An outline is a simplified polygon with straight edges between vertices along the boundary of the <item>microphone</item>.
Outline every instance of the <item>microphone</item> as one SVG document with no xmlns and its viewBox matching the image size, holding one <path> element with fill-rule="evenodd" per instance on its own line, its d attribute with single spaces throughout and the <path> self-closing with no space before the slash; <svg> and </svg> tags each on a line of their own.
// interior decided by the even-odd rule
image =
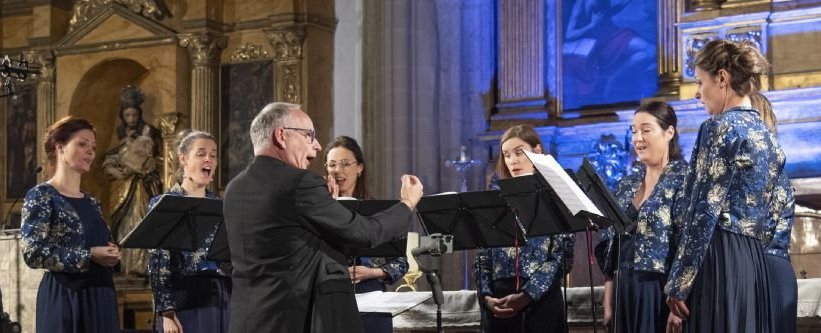
<svg viewBox="0 0 821 333">
<path fill-rule="evenodd" d="M 25 193 L 29 189 L 25 189 L 19 193 L 16 197 L 12 204 L 8 209 L 6 213 L 6 215 L 1 229 L 0 227 L 0 235 L 4 231 L 9 222 L 10 214 L 12 210 L 15 205 Z M 42 165 L 37 167 L 33 173 L 35 175 L 39 174 L 43 169 Z"/>
</svg>

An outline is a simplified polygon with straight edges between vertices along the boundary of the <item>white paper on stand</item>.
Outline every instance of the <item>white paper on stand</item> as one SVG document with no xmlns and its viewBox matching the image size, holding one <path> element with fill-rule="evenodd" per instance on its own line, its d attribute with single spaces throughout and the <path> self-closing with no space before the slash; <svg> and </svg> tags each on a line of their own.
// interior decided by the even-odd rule
<svg viewBox="0 0 821 333">
<path fill-rule="evenodd" d="M 586 211 L 600 216 L 604 216 L 585 193 L 581 189 L 570 177 L 552 155 L 546 154 L 540 154 L 524 151 L 535 167 L 562 200 L 573 215 L 581 211 Z"/>
<path fill-rule="evenodd" d="M 367 312 L 390 313 L 393 317 L 413 307 L 418 305 L 432 297 L 431 292 L 390 292 L 374 291 L 355 295 L 359 312 Z"/>
</svg>

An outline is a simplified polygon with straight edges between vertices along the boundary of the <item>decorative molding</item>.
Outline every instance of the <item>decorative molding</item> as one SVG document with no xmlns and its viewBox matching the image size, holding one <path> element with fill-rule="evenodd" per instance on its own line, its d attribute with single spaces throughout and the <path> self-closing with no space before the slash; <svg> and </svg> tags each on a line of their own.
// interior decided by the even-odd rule
<svg viewBox="0 0 821 333">
<path fill-rule="evenodd" d="M 194 66 L 214 66 L 218 64 L 221 52 L 227 45 L 227 37 L 216 35 L 212 33 L 204 32 L 202 33 L 191 33 L 179 35 L 179 46 L 186 48 L 189 52 L 190 57 Z"/>
<path fill-rule="evenodd" d="M 657 95 L 662 96 L 674 96 L 679 94 L 679 89 L 682 82 L 681 75 L 681 67 L 678 61 L 680 46 L 678 36 L 678 29 L 676 25 L 680 17 L 682 6 L 678 0 L 658 0 L 658 24 L 657 31 L 658 55 L 658 87 Z"/>
<path fill-rule="evenodd" d="M 709 41 L 719 38 L 717 34 L 707 34 L 703 35 L 685 36 L 684 51 L 682 63 L 684 64 L 684 77 L 693 80 L 695 73 L 695 69 L 694 58 Z"/>
<path fill-rule="evenodd" d="M 301 84 L 300 68 L 299 63 L 291 63 L 284 66 L 284 72 L 281 81 L 277 82 L 278 86 L 282 86 L 281 90 L 277 89 L 282 92 L 279 97 L 286 102 L 296 104 L 301 104 L 300 88 Z"/>
<path fill-rule="evenodd" d="M 751 29 L 745 29 L 742 31 L 735 31 L 726 33 L 726 38 L 732 41 L 737 42 L 745 42 L 750 44 L 756 47 L 760 51 L 764 54 L 766 54 L 762 43 L 762 32 L 759 27 Z"/>
<path fill-rule="evenodd" d="M 703 11 L 721 9 L 721 3 L 726 0 L 690 0 L 689 11 Z"/>
<path fill-rule="evenodd" d="M 72 12 L 72 16 L 69 22 L 69 31 L 73 30 L 84 23 L 94 18 L 100 12 L 112 6 L 123 6 L 127 8 L 132 12 L 150 19 L 159 20 L 166 16 L 160 6 L 158 6 L 155 0 L 79 0 L 74 5 Z"/>
<path fill-rule="evenodd" d="M 264 49 L 261 45 L 247 43 L 234 49 L 231 53 L 229 62 L 232 63 L 242 62 L 254 60 L 261 58 L 269 58 L 270 56 L 268 51 Z"/>
<path fill-rule="evenodd" d="M 98 43 L 59 48 L 54 51 L 58 55 L 68 55 L 90 53 L 95 53 L 103 51 L 121 50 L 135 48 L 143 48 L 162 45 L 174 44 L 177 40 L 173 37 L 159 37 L 155 38 L 137 39 L 125 41 L 118 41 Z"/>
<path fill-rule="evenodd" d="M 133 12 L 118 3 L 110 3 L 94 13 L 96 14 L 79 24 L 54 45 L 58 50 L 65 49 L 70 49 L 75 46 L 75 43 L 94 30 L 107 19 L 113 15 L 117 15 L 145 29 L 156 36 L 156 38 L 146 39 L 137 39 L 126 41 L 107 42 L 90 45 L 77 46 L 76 49 L 92 48 L 94 51 L 123 48 L 133 42 L 160 41 L 175 35 L 175 31 L 155 21 Z M 140 45 L 136 47 L 141 47 L 146 45 Z"/>
<path fill-rule="evenodd" d="M 602 176 L 607 187 L 614 191 L 617 187 L 619 182 L 627 173 L 629 153 L 629 146 L 625 147 L 628 138 L 622 141 L 618 140 L 615 135 L 611 134 L 602 135 L 597 143 L 594 144 L 592 152 L 586 156 L 598 174 Z"/>
<path fill-rule="evenodd" d="M 270 30 L 264 31 L 265 37 L 273 48 L 274 59 L 278 61 L 287 60 L 301 59 L 302 55 L 302 50 L 306 35 L 304 27 L 295 27 L 297 28 L 286 30 Z"/>
<path fill-rule="evenodd" d="M 163 152 L 164 152 L 162 177 L 165 190 L 167 190 L 175 184 L 174 173 L 177 166 L 177 159 L 174 145 L 177 133 L 180 131 L 184 115 L 177 112 L 172 113 L 166 113 L 158 115 L 159 121 L 159 126 L 163 139 Z"/>
</svg>

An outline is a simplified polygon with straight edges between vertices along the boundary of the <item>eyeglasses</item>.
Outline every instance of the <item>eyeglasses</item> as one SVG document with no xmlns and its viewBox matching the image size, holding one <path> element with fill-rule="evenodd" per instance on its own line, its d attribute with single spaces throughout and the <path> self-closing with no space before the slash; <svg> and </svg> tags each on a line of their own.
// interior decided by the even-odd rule
<svg viewBox="0 0 821 333">
<path fill-rule="evenodd" d="M 308 140 L 308 144 L 313 144 L 316 139 L 316 133 L 314 129 L 295 128 L 291 127 L 283 127 L 283 129 L 289 130 L 293 130 L 298 131 L 305 135 Z"/>
<path fill-rule="evenodd" d="M 338 163 L 334 161 L 325 163 L 325 167 L 328 169 L 335 169 L 335 168 L 339 167 L 339 169 L 345 169 L 351 166 L 359 164 L 358 162 L 354 162 L 346 160 L 343 160 L 339 162 Z"/>
</svg>

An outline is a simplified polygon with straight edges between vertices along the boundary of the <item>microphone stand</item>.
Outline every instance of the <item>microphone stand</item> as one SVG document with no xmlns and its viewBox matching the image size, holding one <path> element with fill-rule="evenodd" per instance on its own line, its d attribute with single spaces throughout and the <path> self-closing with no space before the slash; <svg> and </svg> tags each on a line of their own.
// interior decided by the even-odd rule
<svg viewBox="0 0 821 333">
<path fill-rule="evenodd" d="M 431 287 L 434 302 L 437 307 L 437 332 L 444 333 L 442 325 L 442 315 L 441 308 L 444 301 L 444 297 L 438 272 L 435 264 L 430 266 L 426 265 L 418 258 L 423 255 L 428 255 L 438 258 L 445 253 L 452 253 L 453 249 L 452 239 L 452 235 L 432 234 L 428 236 L 423 236 L 419 238 L 419 246 L 411 250 L 411 253 L 419 265 L 420 270 L 424 272 L 427 280 Z"/>
</svg>

